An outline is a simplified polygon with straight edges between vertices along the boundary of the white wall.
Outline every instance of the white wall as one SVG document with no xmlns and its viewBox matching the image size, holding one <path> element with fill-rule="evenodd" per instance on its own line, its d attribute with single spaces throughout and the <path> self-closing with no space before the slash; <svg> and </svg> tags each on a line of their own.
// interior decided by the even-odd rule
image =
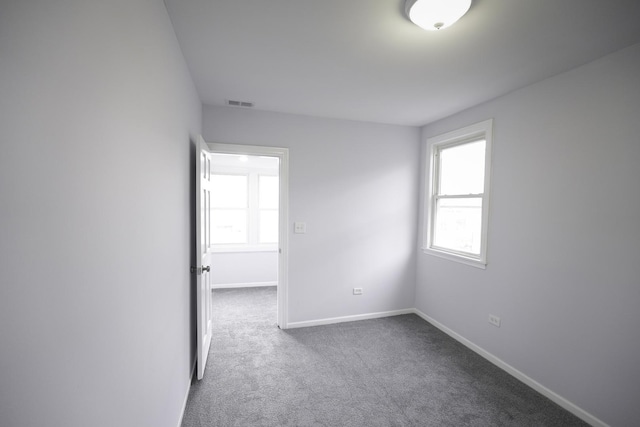
<svg viewBox="0 0 640 427">
<path fill-rule="evenodd" d="M 205 107 L 203 115 L 204 138 L 209 142 L 276 146 L 290 148 L 290 195 L 289 322 L 297 322 L 410 308 L 413 306 L 415 275 L 415 250 L 417 226 L 419 158 L 419 132 L 417 128 L 315 118 L 226 107 Z M 307 234 L 292 234 L 294 221 L 307 222 Z M 364 287 L 364 295 L 352 296 L 352 287 Z"/>
<path fill-rule="evenodd" d="M 36 1 L 10 0 L 0 3 L 0 374 L 0 425 L 13 427 L 72 426 L 177 426 L 186 394 L 194 356 L 191 327 L 190 252 L 190 140 L 201 130 L 201 106 L 177 43 L 162 0 L 98 0 Z"/>
<path fill-rule="evenodd" d="M 640 83 L 640 44 L 425 127 L 422 139 L 494 117 L 491 210 L 486 271 L 423 254 L 419 254 L 416 305 L 420 310 L 613 427 L 637 425 L 640 415 L 640 309 Z M 502 317 L 502 328 L 495 328 L 486 322 L 489 312 Z"/>
<path fill-rule="evenodd" d="M 262 251 L 258 252 L 222 252 L 211 254 L 211 283 L 214 288 L 227 287 L 231 285 L 252 285 L 273 286 L 277 284 L 278 276 L 278 255 L 277 251 Z"/>
</svg>

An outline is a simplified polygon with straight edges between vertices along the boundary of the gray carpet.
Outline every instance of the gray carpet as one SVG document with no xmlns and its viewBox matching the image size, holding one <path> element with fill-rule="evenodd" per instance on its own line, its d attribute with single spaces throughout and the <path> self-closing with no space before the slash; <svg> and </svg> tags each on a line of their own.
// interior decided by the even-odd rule
<svg viewBox="0 0 640 427">
<path fill-rule="evenodd" d="M 276 288 L 214 290 L 215 328 L 205 378 L 192 385 L 182 426 L 461 426 L 585 426 L 582 421 L 482 358 L 415 315 L 410 315 L 282 331 L 275 326 Z"/>
</svg>

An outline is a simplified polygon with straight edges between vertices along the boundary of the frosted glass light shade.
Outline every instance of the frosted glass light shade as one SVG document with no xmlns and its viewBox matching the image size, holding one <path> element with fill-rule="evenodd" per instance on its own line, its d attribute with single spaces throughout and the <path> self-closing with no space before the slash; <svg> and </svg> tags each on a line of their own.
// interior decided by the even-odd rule
<svg viewBox="0 0 640 427">
<path fill-rule="evenodd" d="M 406 14 L 412 22 L 426 30 L 437 30 L 445 28 L 451 25 L 457 21 L 469 10 L 472 0 L 406 0 L 405 7 Z"/>
</svg>

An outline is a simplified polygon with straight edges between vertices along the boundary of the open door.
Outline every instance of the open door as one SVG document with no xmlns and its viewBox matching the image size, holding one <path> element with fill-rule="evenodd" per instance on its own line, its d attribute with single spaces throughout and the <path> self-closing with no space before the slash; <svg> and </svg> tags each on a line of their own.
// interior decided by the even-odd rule
<svg viewBox="0 0 640 427">
<path fill-rule="evenodd" d="M 197 264 L 192 270 L 196 274 L 197 300 L 197 376 L 199 380 L 203 378 L 212 337 L 212 295 L 210 279 L 210 261 L 211 251 L 210 228 L 211 220 L 210 216 L 211 178 L 211 163 L 210 152 L 207 145 L 200 135 L 197 141 L 195 165 L 196 173 L 195 222 L 196 230 L 196 256 Z"/>
</svg>

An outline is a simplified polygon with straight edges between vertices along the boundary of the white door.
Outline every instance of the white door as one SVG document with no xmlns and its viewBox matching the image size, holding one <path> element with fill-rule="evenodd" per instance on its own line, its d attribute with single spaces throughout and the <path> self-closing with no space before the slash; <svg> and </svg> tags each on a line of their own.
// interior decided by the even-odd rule
<svg viewBox="0 0 640 427">
<path fill-rule="evenodd" d="M 211 264 L 210 259 L 211 253 L 210 228 L 211 220 L 210 216 L 211 208 L 211 163 L 210 152 L 202 137 L 198 137 L 196 153 L 196 221 L 196 254 L 197 264 L 194 271 L 197 276 L 197 370 L 198 379 L 203 379 L 212 336 L 212 295 L 210 279 L 210 272 Z"/>
</svg>

